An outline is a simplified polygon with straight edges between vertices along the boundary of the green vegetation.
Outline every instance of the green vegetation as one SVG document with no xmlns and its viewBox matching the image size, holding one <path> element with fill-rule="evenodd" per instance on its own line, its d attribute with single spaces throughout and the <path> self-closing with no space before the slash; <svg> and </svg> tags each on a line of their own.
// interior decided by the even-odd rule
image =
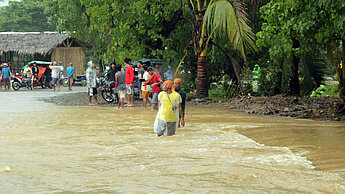
<svg viewBox="0 0 345 194">
<path fill-rule="evenodd" d="M 339 86 L 337 85 L 328 86 L 320 85 L 320 87 L 318 87 L 315 91 L 311 92 L 313 93 L 309 96 L 314 98 L 319 97 L 331 96 L 334 97 L 339 97 Z"/>
<path fill-rule="evenodd" d="M 0 7 L 0 32 L 34 32 L 51 31 L 55 31 L 55 27 L 48 22 L 49 15 L 45 13 L 45 9 L 49 4 L 50 0 L 24 0 L 20 1 L 10 1 L 8 6 Z"/>
<path fill-rule="evenodd" d="M 299 96 L 318 96 L 327 95 L 345 98 L 345 69 L 344 65 L 345 57 L 345 3 L 338 0 L 317 0 L 313 1 L 297 0 L 292 1 L 280 0 L 246 0 L 242 1 L 232 0 L 136 0 L 132 1 L 122 0 L 23 0 L 19 2 L 10 2 L 9 6 L 0 8 L 0 31 L 47 31 L 56 30 L 60 32 L 68 32 L 72 36 L 92 44 L 94 48 L 87 57 L 103 64 L 115 61 L 121 64 L 124 57 L 129 57 L 134 60 L 142 58 L 159 58 L 165 60 L 165 67 L 170 66 L 175 70 L 183 57 L 183 65 L 178 76 L 183 78 L 187 90 L 196 91 L 197 97 L 203 98 L 208 96 L 215 101 L 223 101 L 240 94 L 254 93 L 258 95 L 271 96 L 279 94 Z M 325 86 L 325 92 L 321 95 L 317 93 L 321 85 L 325 85 L 325 77 L 334 77 L 334 73 L 339 84 L 339 90 L 335 86 Z M 259 86 L 252 87 L 253 77 L 253 68 L 257 63 L 260 67 L 260 76 L 256 76 Z"/>
</svg>

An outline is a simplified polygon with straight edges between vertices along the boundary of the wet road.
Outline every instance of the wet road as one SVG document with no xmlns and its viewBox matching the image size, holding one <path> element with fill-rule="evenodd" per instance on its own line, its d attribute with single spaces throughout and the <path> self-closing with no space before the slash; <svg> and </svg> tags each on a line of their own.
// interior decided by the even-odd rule
<svg viewBox="0 0 345 194">
<path fill-rule="evenodd" d="M 183 129 L 178 130 L 176 135 L 171 137 L 156 138 L 152 130 L 155 113 L 141 108 L 134 108 L 123 110 L 116 110 L 112 108 L 92 107 L 60 107 L 38 101 L 39 99 L 58 94 L 50 91 L 35 91 L 37 92 L 0 93 L 0 192 L 7 193 L 95 192 L 105 193 L 124 192 L 200 192 L 269 193 L 273 192 L 294 193 L 298 192 L 325 193 L 345 193 L 345 124 L 340 122 L 324 122 L 267 117 L 256 117 L 234 112 L 213 109 L 187 108 L 187 126 Z"/>
</svg>

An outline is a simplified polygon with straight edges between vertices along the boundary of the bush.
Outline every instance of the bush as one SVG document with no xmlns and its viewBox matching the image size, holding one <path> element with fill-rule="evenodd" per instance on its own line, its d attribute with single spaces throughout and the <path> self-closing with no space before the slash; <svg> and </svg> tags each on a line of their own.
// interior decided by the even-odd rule
<svg viewBox="0 0 345 194">
<path fill-rule="evenodd" d="M 329 85 L 331 86 L 320 85 L 320 87 L 313 91 L 311 95 L 309 96 L 313 98 L 329 96 L 335 97 L 339 97 L 339 86 L 338 84 L 336 85 Z"/>
<path fill-rule="evenodd" d="M 240 90 L 238 86 L 233 83 L 235 82 L 229 80 L 227 76 L 223 76 L 223 81 L 215 82 L 217 83 L 212 83 L 209 91 L 209 95 L 208 99 L 209 99 L 216 102 L 220 101 L 224 102 L 239 95 L 240 94 Z"/>
</svg>

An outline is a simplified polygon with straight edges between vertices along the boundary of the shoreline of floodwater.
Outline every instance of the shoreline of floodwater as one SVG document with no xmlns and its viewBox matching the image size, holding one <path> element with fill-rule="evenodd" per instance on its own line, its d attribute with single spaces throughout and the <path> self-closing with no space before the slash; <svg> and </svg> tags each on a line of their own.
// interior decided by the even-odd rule
<svg viewBox="0 0 345 194">
<path fill-rule="evenodd" d="M 187 101 L 187 107 L 196 107 L 211 108 L 233 110 L 242 112 L 246 114 L 268 116 L 274 116 L 295 118 L 320 120 L 335 121 L 341 121 L 345 119 L 345 114 L 336 113 L 342 105 L 343 101 L 339 98 L 330 97 L 318 98 L 302 98 L 292 97 L 274 96 L 272 97 L 244 97 L 232 99 L 231 101 L 224 103 L 223 102 L 199 101 L 191 100 Z M 48 98 L 42 99 L 43 101 L 61 106 L 87 106 L 88 104 L 87 92 L 79 92 L 77 93 L 66 93 Z M 113 103 L 108 103 L 102 99 L 101 95 L 99 93 L 98 99 L 102 103 L 99 107 L 116 107 L 117 105 Z M 142 101 L 138 98 L 135 102 L 136 107 L 142 107 Z"/>
</svg>

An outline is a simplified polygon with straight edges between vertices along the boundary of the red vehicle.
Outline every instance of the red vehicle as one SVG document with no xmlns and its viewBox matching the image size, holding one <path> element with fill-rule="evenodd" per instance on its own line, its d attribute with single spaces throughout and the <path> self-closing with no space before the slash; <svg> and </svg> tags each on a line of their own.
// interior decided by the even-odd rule
<svg viewBox="0 0 345 194">
<path fill-rule="evenodd" d="M 32 66 L 35 62 L 36 64 L 39 69 L 39 73 L 35 80 L 33 80 L 34 85 L 40 86 L 44 89 L 47 88 L 46 79 L 46 78 L 44 75 L 45 72 L 51 63 L 51 62 L 36 61 L 32 61 L 28 63 L 29 64 L 25 66 L 21 69 L 23 70 L 29 66 L 32 67 Z M 20 89 L 21 87 L 25 87 L 31 89 L 32 89 L 30 78 L 26 78 L 25 76 L 21 77 L 18 73 L 16 75 L 12 77 L 11 84 L 12 82 L 12 88 L 16 91 Z"/>
</svg>

